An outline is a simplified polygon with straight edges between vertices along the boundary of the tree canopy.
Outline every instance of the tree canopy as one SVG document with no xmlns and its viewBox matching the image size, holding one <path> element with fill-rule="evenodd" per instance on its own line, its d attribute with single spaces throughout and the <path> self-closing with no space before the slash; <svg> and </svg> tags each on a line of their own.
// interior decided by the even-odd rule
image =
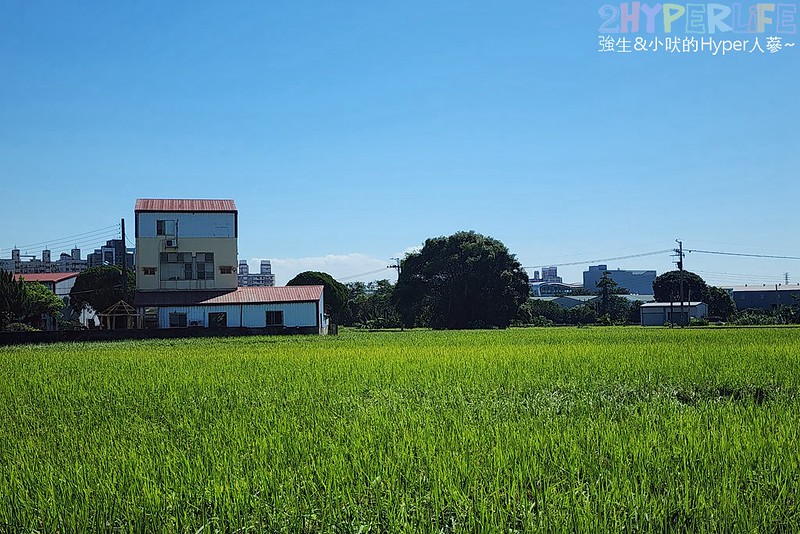
<svg viewBox="0 0 800 534">
<path fill-rule="evenodd" d="M 37 319 L 42 315 L 56 316 L 64 307 L 64 302 L 49 289 L 45 285 L 37 282 L 27 283 L 28 305 L 28 319 Z"/>
<path fill-rule="evenodd" d="M 26 283 L 21 280 L 15 280 L 13 272 L 0 270 L 0 329 L 5 328 L 9 323 L 22 320 L 26 314 L 28 305 L 28 301 Z"/>
<path fill-rule="evenodd" d="M 528 277 L 515 256 L 498 240 L 471 231 L 457 233 L 447 237 L 429 238 L 419 252 L 407 254 L 403 260 L 393 298 L 405 326 L 423 326 L 441 329 L 457 329 L 491 327 L 507 327 L 517 316 L 521 306 L 529 297 Z"/>
<path fill-rule="evenodd" d="M 708 316 L 719 317 L 725 320 L 736 311 L 735 303 L 727 291 L 721 288 L 709 285 L 698 275 L 689 271 L 684 271 L 684 292 L 683 297 L 685 301 L 703 301 L 709 306 Z M 680 270 L 666 272 L 656 278 L 653 284 L 655 300 L 661 302 L 680 301 Z"/>
<path fill-rule="evenodd" d="M 680 271 L 674 270 L 658 276 L 653 283 L 654 298 L 658 302 L 681 301 L 680 286 Z M 708 286 L 704 280 L 698 275 L 689 271 L 683 271 L 683 282 L 684 286 L 683 293 L 683 300 L 702 301 L 707 298 L 708 290 Z"/>
<path fill-rule="evenodd" d="M 345 285 L 337 281 L 330 275 L 324 272 L 308 271 L 300 273 L 288 282 L 286 286 L 313 285 L 324 285 L 323 296 L 325 311 L 331 318 L 334 322 L 338 322 L 340 314 L 347 302 L 348 296 L 348 291 Z"/>
<path fill-rule="evenodd" d="M 135 289 L 135 274 L 131 271 L 127 271 L 127 288 L 124 282 L 123 273 L 120 267 L 115 265 L 106 265 L 89 268 L 83 271 L 78 275 L 70 293 L 70 306 L 78 312 L 85 308 L 90 307 L 98 312 L 102 312 L 121 300 L 125 300 L 131 305 Z"/>
<path fill-rule="evenodd" d="M 29 283 L 24 281 L 24 275 L 19 275 L 15 281 L 13 273 L 0 270 L 0 330 L 12 322 L 37 323 L 39 318 L 43 315 L 55 316 L 64 308 L 64 302 L 44 285 L 38 282 Z"/>
<path fill-rule="evenodd" d="M 354 326 L 370 328 L 395 328 L 401 326 L 400 318 L 391 300 L 393 295 L 394 285 L 384 279 L 367 283 L 361 282 L 353 282 L 346 284 L 348 291 L 348 301 L 341 315 L 341 324 L 345 326 Z"/>
</svg>

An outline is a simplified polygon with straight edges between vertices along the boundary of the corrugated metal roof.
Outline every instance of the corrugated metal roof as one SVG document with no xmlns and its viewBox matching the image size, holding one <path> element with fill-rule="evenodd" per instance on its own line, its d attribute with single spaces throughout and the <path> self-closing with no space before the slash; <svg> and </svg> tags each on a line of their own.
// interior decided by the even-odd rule
<svg viewBox="0 0 800 534">
<path fill-rule="evenodd" d="M 741 286 L 732 288 L 732 292 L 768 292 L 783 291 L 796 292 L 800 291 L 800 285 L 777 285 L 771 284 L 773 285 L 757 286 Z"/>
<path fill-rule="evenodd" d="M 320 300 L 323 292 L 323 285 L 311 286 L 259 287 L 240 287 L 234 290 L 200 291 L 137 292 L 135 299 L 135 306 L 140 307 L 184 306 L 201 305 L 250 304 L 301 302 L 315 302 Z"/>
<path fill-rule="evenodd" d="M 667 307 L 680 308 L 682 304 L 678 301 L 672 303 L 668 302 L 654 302 L 646 303 L 642 304 L 641 308 L 648 308 Z M 691 302 L 684 302 L 683 305 L 685 307 L 694 307 L 705 303 L 697 301 Z"/>
<path fill-rule="evenodd" d="M 21 273 L 15 275 L 15 279 L 22 278 L 28 282 L 51 282 L 55 283 L 75 277 L 77 277 L 79 273 L 75 272 L 73 273 L 45 273 L 27 274 Z"/>
<path fill-rule="evenodd" d="M 237 212 L 234 200 L 194 199 L 136 199 L 135 211 L 176 212 Z"/>
</svg>

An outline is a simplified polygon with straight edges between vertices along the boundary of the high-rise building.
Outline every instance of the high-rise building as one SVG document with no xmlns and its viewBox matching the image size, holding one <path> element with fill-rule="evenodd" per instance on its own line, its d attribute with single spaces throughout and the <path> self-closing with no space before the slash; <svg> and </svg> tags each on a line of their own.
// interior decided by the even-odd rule
<svg viewBox="0 0 800 534">
<path fill-rule="evenodd" d="M 238 282 L 240 287 L 247 287 L 260 286 L 262 287 L 275 285 L 275 276 L 271 270 L 271 264 L 270 260 L 261 260 L 260 265 L 260 273 L 249 274 L 249 267 L 246 260 L 240 260 L 239 265 Z"/>
</svg>

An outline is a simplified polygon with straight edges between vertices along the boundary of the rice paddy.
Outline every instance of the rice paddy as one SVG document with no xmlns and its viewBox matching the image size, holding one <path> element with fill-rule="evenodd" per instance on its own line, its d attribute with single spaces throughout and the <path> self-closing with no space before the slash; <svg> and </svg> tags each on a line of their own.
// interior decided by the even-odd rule
<svg viewBox="0 0 800 534">
<path fill-rule="evenodd" d="M 263 337 L 41 345 L 0 348 L 0 532 L 112 531 L 127 532 L 345 532 L 716 531 L 791 532 L 800 530 L 800 329 L 720 329 L 564 328 L 493 331 L 371 333 L 347 331 L 337 337 Z"/>
</svg>

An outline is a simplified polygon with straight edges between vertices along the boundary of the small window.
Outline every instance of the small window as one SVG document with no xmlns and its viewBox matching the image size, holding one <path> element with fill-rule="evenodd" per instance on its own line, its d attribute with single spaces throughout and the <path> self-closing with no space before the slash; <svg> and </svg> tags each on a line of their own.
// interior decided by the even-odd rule
<svg viewBox="0 0 800 534">
<path fill-rule="evenodd" d="M 234 270 L 233 266 L 220 266 L 219 268 L 220 274 L 234 274 Z"/>
<path fill-rule="evenodd" d="M 146 275 L 155 275 L 156 273 L 156 268 L 154 267 L 142 267 L 143 274 Z"/>
<path fill-rule="evenodd" d="M 283 311 L 266 311 L 266 326 L 283 326 L 284 322 L 283 321 Z"/>
<path fill-rule="evenodd" d="M 213 312 L 208 314 L 208 324 L 209 328 L 224 328 L 228 326 L 227 321 L 227 312 Z"/>
<path fill-rule="evenodd" d="M 172 236 L 176 235 L 176 220 L 156 220 L 156 235 Z"/>
<path fill-rule="evenodd" d="M 169 314 L 169 324 L 170 328 L 182 328 L 187 327 L 187 313 L 179 313 L 175 312 Z"/>
</svg>

